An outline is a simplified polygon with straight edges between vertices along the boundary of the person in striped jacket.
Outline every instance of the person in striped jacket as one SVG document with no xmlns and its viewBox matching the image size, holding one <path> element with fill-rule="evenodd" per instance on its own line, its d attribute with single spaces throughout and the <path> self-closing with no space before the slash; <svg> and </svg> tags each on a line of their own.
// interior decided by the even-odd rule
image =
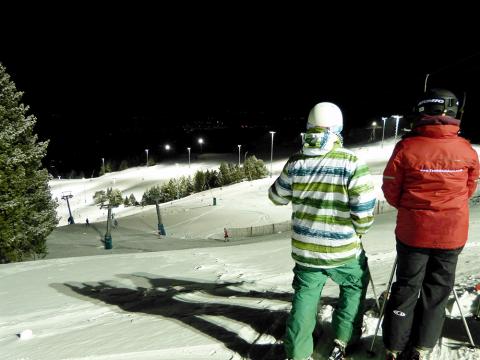
<svg viewBox="0 0 480 360">
<path fill-rule="evenodd" d="M 291 359 L 308 359 L 313 352 L 313 341 L 312 334 L 316 325 L 317 309 L 324 283 L 330 278 L 340 286 L 340 298 L 331 321 L 336 335 L 330 359 L 344 359 L 346 345 L 360 339 L 363 314 L 361 307 L 365 296 L 369 277 L 366 260 L 360 238 L 372 227 L 375 202 L 374 188 L 368 168 L 352 151 L 343 148 L 341 133 L 343 126 L 343 118 L 341 110 L 333 103 L 323 102 L 314 106 L 309 115 L 302 150 L 289 158 L 280 175 L 269 189 L 269 198 L 275 205 L 286 205 L 292 202 L 292 256 L 295 263 L 293 285 L 294 293 L 290 315 L 287 322 L 284 344 L 287 357 Z"/>
</svg>

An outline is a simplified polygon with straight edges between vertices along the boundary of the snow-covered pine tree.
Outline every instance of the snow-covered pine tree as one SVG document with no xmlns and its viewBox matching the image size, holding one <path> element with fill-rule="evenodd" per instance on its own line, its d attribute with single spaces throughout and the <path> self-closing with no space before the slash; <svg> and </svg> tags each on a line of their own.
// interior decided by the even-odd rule
<svg viewBox="0 0 480 360">
<path fill-rule="evenodd" d="M 247 157 L 246 161 L 244 163 L 244 168 L 245 174 L 248 180 L 253 180 L 262 178 L 267 176 L 268 175 L 268 171 L 263 161 L 258 159 L 254 156 L 249 156 L 251 157 Z"/>
<path fill-rule="evenodd" d="M 220 186 L 228 185 L 232 183 L 232 175 L 228 166 L 227 163 L 223 162 L 220 164 L 219 171 L 219 176 Z"/>
<path fill-rule="evenodd" d="M 107 204 L 103 206 L 117 207 L 119 206 L 123 203 L 123 199 L 122 192 L 118 189 L 112 188 L 108 188 L 105 197 L 105 201 Z"/>
<path fill-rule="evenodd" d="M 108 200 L 107 197 L 106 192 L 103 190 L 99 190 L 98 192 L 97 190 L 93 196 L 94 203 L 97 205 L 99 205 L 100 208 L 103 208 L 105 206 L 105 202 Z"/>
<path fill-rule="evenodd" d="M 195 192 L 200 192 L 204 190 L 205 189 L 206 181 L 206 175 L 203 171 L 199 170 L 197 170 L 194 176 L 193 183 Z"/>
<path fill-rule="evenodd" d="M 156 201 L 163 202 L 164 200 L 164 196 L 159 185 L 158 185 L 151 188 L 148 188 L 143 194 L 141 202 L 142 206 L 145 205 L 152 205 L 156 203 Z"/>
<path fill-rule="evenodd" d="M 129 201 L 132 206 L 137 206 L 138 204 L 136 199 L 133 193 L 131 193 L 129 197 Z"/>
<path fill-rule="evenodd" d="M 18 91 L 3 65 L 0 63 L 0 263 L 20 261 L 44 256 L 47 252 L 46 245 L 46 238 L 57 225 L 56 210 L 57 204 L 52 198 L 48 182 L 50 177 L 46 169 L 42 168 L 41 162 L 47 151 L 48 141 L 39 142 L 34 131 L 36 120 L 34 115 L 28 115 L 29 108 L 21 102 L 23 93 Z"/>
</svg>

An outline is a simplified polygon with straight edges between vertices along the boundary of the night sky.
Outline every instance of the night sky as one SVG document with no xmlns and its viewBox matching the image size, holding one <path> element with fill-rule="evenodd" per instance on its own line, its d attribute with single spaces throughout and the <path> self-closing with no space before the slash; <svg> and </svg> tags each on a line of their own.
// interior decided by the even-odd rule
<svg viewBox="0 0 480 360">
<path fill-rule="evenodd" d="M 196 141 L 201 136 L 205 138 L 204 152 L 238 152 L 237 143 L 260 156 L 270 151 L 269 130 L 277 131 L 275 141 L 278 156 L 297 145 L 298 135 L 304 129 L 307 115 L 312 106 L 321 101 L 331 101 L 340 106 L 344 114 L 346 144 L 357 141 L 354 135 L 382 116 L 408 113 L 423 90 L 425 75 L 430 72 L 429 87 L 446 87 L 461 97 L 467 91 L 467 102 L 462 124 L 463 136 L 480 143 L 479 117 L 480 50 L 470 46 L 459 46 L 455 34 L 429 38 L 420 30 L 407 32 L 392 26 L 382 27 L 351 24 L 348 31 L 341 31 L 327 23 L 293 22 L 293 16 L 264 19 L 261 14 L 252 15 L 228 11 L 222 16 L 197 17 L 194 10 L 188 15 L 158 10 L 153 14 L 147 9 L 124 9 L 119 16 L 81 12 L 79 16 L 49 17 L 30 24 L 32 31 L 22 32 L 11 26 L 0 49 L 0 58 L 19 90 L 24 91 L 24 100 L 38 120 L 36 130 L 41 140 L 50 139 L 49 153 L 44 162 L 54 175 L 66 176 L 72 169 L 87 176 L 97 175 L 103 157 L 108 161 L 129 160 L 131 164 L 144 161 L 146 147 L 158 162 L 187 154 L 186 147 L 191 146 L 193 155 L 201 150 Z M 167 142 L 173 147 L 169 154 L 162 148 Z"/>
</svg>

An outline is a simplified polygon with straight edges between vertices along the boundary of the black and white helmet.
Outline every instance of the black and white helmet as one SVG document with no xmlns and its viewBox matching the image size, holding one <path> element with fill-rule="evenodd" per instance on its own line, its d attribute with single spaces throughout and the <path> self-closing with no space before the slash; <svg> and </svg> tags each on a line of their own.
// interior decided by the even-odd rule
<svg viewBox="0 0 480 360">
<path fill-rule="evenodd" d="M 418 102 L 416 106 L 416 111 L 421 114 L 434 115 L 444 115 L 452 117 L 456 117 L 458 112 L 459 102 L 458 98 L 451 91 L 444 89 L 440 89 L 436 88 L 427 91 Z"/>
</svg>

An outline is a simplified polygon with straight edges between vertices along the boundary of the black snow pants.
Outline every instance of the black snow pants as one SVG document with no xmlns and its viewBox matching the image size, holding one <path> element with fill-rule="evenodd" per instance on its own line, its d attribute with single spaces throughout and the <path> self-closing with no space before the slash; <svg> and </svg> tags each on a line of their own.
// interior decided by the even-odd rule
<svg viewBox="0 0 480 360">
<path fill-rule="evenodd" d="M 407 345 L 429 348 L 433 348 L 441 334 L 445 317 L 445 308 L 454 284 L 456 267 L 458 257 L 463 248 L 451 250 L 417 248 L 408 246 L 397 240 L 397 252 L 398 260 L 396 274 L 396 280 L 392 286 L 391 294 L 385 309 L 385 317 L 383 323 L 383 340 L 386 348 L 390 350 L 403 351 Z"/>
</svg>

